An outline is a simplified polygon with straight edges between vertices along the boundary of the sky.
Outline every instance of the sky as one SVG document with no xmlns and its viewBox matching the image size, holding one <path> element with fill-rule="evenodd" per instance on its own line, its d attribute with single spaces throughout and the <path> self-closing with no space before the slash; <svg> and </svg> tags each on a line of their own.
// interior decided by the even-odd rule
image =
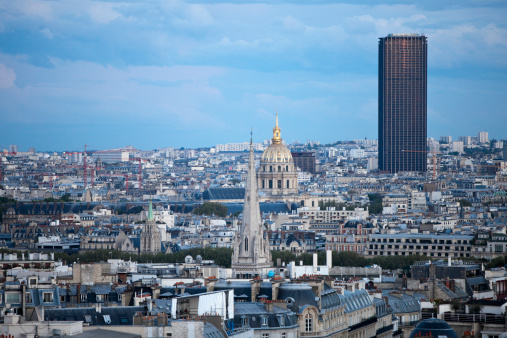
<svg viewBox="0 0 507 338">
<path fill-rule="evenodd" d="M 283 138 L 286 142 L 316 140 L 325 143 L 363 138 L 376 139 L 378 131 L 378 38 L 391 33 L 420 33 L 428 37 L 428 137 L 473 135 L 488 130 L 490 138 L 507 138 L 507 2 L 502 0 L 348 1 L 340 2 L 312 0 L 304 1 L 173 1 L 169 0 L 95 1 L 0 0 L 0 149 L 16 143 L 21 151 L 34 147 L 38 150 L 66 150 L 105 149 L 130 145 L 143 150 L 167 147 L 207 147 L 225 143 L 249 141 L 251 127 L 255 143 L 271 138 L 277 111 Z"/>
</svg>

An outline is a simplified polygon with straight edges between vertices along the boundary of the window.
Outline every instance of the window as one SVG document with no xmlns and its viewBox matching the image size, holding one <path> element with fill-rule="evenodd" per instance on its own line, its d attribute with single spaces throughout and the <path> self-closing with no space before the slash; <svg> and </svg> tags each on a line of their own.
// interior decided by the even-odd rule
<svg viewBox="0 0 507 338">
<path fill-rule="evenodd" d="M 262 333 L 262 338 L 269 338 L 269 333 Z"/>
<path fill-rule="evenodd" d="M 261 325 L 265 326 L 266 325 L 268 324 L 268 318 L 264 316 L 262 317 L 261 318 Z"/>
<path fill-rule="evenodd" d="M 80 297 L 80 301 L 82 302 L 86 302 L 87 300 L 87 295 L 85 294 L 81 294 Z"/>
<path fill-rule="evenodd" d="M 286 338 L 287 337 L 285 332 L 281 334 L 281 338 Z"/>
<path fill-rule="evenodd" d="M 248 317 L 244 317 L 242 318 L 243 322 L 242 320 L 242 324 L 244 327 L 248 327 L 249 325 L 249 319 Z"/>
<path fill-rule="evenodd" d="M 32 297 L 30 292 L 26 292 L 28 293 L 25 293 L 25 301 L 28 305 L 28 303 L 32 303 Z"/>
<path fill-rule="evenodd" d="M 5 302 L 9 304 L 17 304 L 21 303 L 21 294 L 17 293 L 7 293 L 5 297 Z"/>
<path fill-rule="evenodd" d="M 245 237 L 245 249 L 244 249 L 246 253 L 248 250 L 248 239 L 249 238 Z"/>
<path fill-rule="evenodd" d="M 311 315 L 309 314 L 308 313 L 305 317 L 305 332 L 309 332 L 313 331 L 313 319 Z"/>
<path fill-rule="evenodd" d="M 45 303 L 49 303 L 53 302 L 53 293 L 51 292 L 44 292 L 43 295 L 43 302 Z"/>
</svg>

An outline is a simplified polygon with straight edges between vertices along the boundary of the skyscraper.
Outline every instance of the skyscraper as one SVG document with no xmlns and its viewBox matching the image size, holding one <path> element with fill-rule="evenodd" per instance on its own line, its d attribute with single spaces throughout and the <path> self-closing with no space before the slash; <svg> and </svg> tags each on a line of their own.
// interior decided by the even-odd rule
<svg viewBox="0 0 507 338">
<path fill-rule="evenodd" d="M 416 34 L 389 34 L 389 36 L 379 39 L 379 124 L 379 170 L 392 173 L 403 171 L 426 171 L 427 165 L 426 141 L 427 135 L 427 37 Z"/>
</svg>

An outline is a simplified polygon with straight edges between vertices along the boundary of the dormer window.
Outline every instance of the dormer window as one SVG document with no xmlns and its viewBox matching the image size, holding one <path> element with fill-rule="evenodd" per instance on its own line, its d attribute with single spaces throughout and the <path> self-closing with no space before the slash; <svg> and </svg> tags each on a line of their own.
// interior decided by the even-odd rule
<svg viewBox="0 0 507 338">
<path fill-rule="evenodd" d="M 247 317 L 242 317 L 242 323 L 243 327 L 248 327 L 249 325 L 249 318 Z"/>
</svg>

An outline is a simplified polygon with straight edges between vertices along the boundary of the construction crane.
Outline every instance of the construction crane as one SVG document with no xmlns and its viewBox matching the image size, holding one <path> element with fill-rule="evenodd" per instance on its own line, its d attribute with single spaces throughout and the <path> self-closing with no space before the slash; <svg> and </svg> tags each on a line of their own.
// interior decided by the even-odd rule
<svg viewBox="0 0 507 338">
<path fill-rule="evenodd" d="M 430 151 L 429 151 L 411 150 L 402 150 L 402 152 L 408 152 L 425 153 L 432 153 L 433 155 L 433 173 L 432 177 L 434 182 L 436 179 L 436 154 L 442 154 L 439 152 L 434 151 L 436 150 Z"/>
<path fill-rule="evenodd" d="M 138 175 L 139 189 L 140 190 L 142 190 L 142 161 L 143 159 L 136 157 L 138 158 L 131 158 L 131 160 L 135 161 L 139 161 Z M 144 159 L 145 161 L 149 161 L 149 159 Z"/>
</svg>

